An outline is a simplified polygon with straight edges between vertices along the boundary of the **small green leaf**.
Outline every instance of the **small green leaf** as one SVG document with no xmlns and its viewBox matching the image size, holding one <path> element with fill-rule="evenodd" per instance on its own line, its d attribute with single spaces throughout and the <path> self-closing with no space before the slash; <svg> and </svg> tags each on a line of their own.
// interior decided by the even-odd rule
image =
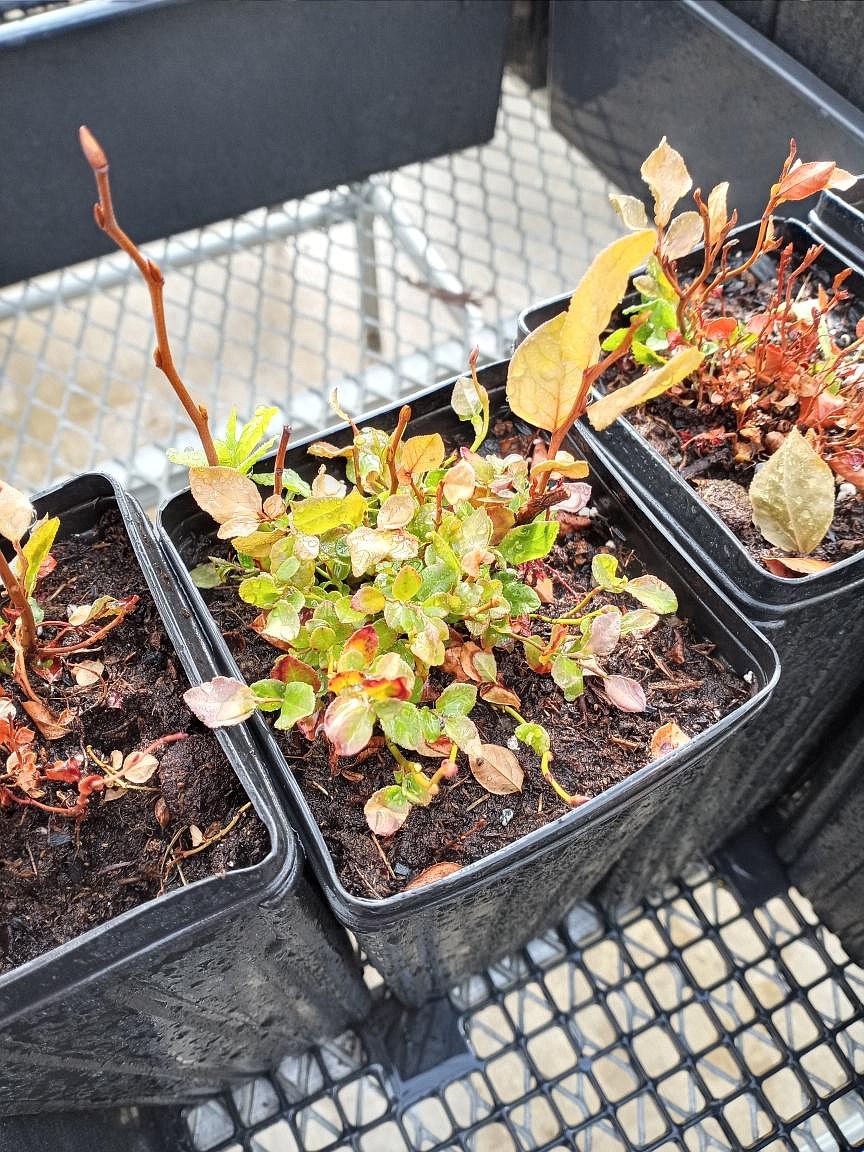
<svg viewBox="0 0 864 1152">
<path fill-rule="evenodd" d="M 290 642 L 296 638 L 300 630 L 300 618 L 297 609 L 285 600 L 281 600 L 276 603 L 268 614 L 261 634 L 266 638 L 277 640 L 281 642 Z"/>
<path fill-rule="evenodd" d="M 205 562 L 191 569 L 189 575 L 194 585 L 201 589 L 213 589 L 221 586 L 225 583 L 223 572 L 212 562 Z"/>
<path fill-rule="evenodd" d="M 291 503 L 291 510 L 295 529 L 300 532 L 318 536 L 337 528 L 355 527 L 361 523 L 366 511 L 366 500 L 354 489 L 349 495 L 343 498 L 336 496 L 310 497 Z"/>
<path fill-rule="evenodd" d="M 283 681 L 273 678 L 266 678 L 253 683 L 251 687 L 255 702 L 260 710 L 265 712 L 276 711 L 281 708 L 286 685 Z"/>
<path fill-rule="evenodd" d="M 275 729 L 286 730 L 292 728 L 297 721 L 312 714 L 315 709 L 316 699 L 314 689 L 308 684 L 297 680 L 284 685 L 282 704 L 279 716 L 275 722 Z"/>
<path fill-rule="evenodd" d="M 281 588 L 270 574 L 261 574 L 241 581 L 238 590 L 239 597 L 245 602 L 261 609 L 269 609 L 278 602 L 281 597 Z"/>
<path fill-rule="evenodd" d="M 444 730 L 446 734 L 460 750 L 468 754 L 480 754 L 482 744 L 476 726 L 472 720 L 466 716 L 459 715 L 444 717 Z"/>
<path fill-rule="evenodd" d="M 659 623 L 659 615 L 645 609 L 640 609 L 624 613 L 621 619 L 620 628 L 622 636 L 629 634 L 639 637 L 648 634 Z"/>
<path fill-rule="evenodd" d="M 437 712 L 445 717 L 466 716 L 473 710 L 477 699 L 477 690 L 475 686 L 467 683 L 451 683 L 441 693 L 435 703 L 435 708 Z"/>
<path fill-rule="evenodd" d="M 424 728 L 418 708 L 408 701 L 389 699 L 375 703 L 375 711 L 386 737 L 400 747 L 412 750 L 418 750 L 425 740 Z"/>
<path fill-rule="evenodd" d="M 627 578 L 617 576 L 618 562 L 616 557 L 603 553 L 598 553 L 593 557 L 591 569 L 594 582 L 605 591 L 616 592 L 622 591 L 628 584 Z"/>
<path fill-rule="evenodd" d="M 551 748 L 551 741 L 548 733 L 544 727 L 535 723 L 520 723 L 515 729 L 514 734 L 516 738 L 539 756 L 549 752 Z"/>
<path fill-rule="evenodd" d="M 497 679 L 497 665 L 496 660 L 492 652 L 481 650 L 473 655 L 472 662 L 474 669 L 484 682 L 489 683 L 496 683 Z"/>
<path fill-rule="evenodd" d="M 628 581 L 627 592 L 651 611 L 660 615 L 670 614 L 677 611 L 678 603 L 675 593 L 665 582 L 650 574 L 647 574 Z"/>
<path fill-rule="evenodd" d="M 507 562 L 516 565 L 544 557 L 548 554 L 555 542 L 560 527 L 557 521 L 540 521 L 535 523 L 522 525 L 512 529 L 504 536 L 497 548 Z"/>
<path fill-rule="evenodd" d="M 401 569 L 394 580 L 392 587 L 392 595 L 397 600 L 403 602 L 412 600 L 420 589 L 422 585 L 422 579 L 417 569 L 407 565 Z"/>
<path fill-rule="evenodd" d="M 26 596 L 30 597 L 34 591 L 41 566 L 48 556 L 60 526 L 60 520 L 56 517 L 42 519 L 31 528 L 28 540 L 22 550 L 27 562 L 25 585 Z"/>
<path fill-rule="evenodd" d="M 566 700 L 573 701 L 584 693 L 584 676 L 582 667 L 577 661 L 561 654 L 557 654 L 552 661 L 551 673 L 554 681 L 562 690 Z"/>
<path fill-rule="evenodd" d="M 535 591 L 524 583 L 515 573 L 507 572 L 500 572 L 496 576 L 501 583 L 504 597 L 509 605 L 512 615 L 516 616 L 535 612 L 540 608 L 541 602 Z"/>
<path fill-rule="evenodd" d="M 351 604 L 353 608 L 364 615 L 373 615 L 382 611 L 386 602 L 383 593 L 373 585 L 362 585 L 354 594 L 351 599 Z"/>
</svg>

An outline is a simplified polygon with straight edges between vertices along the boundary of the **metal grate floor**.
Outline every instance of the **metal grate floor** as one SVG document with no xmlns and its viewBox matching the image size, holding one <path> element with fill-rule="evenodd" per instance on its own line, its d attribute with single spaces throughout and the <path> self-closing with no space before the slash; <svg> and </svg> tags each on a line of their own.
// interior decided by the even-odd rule
<svg viewBox="0 0 864 1152">
<path fill-rule="evenodd" d="M 579 905 L 560 929 L 547 934 L 516 956 L 452 991 L 448 1011 L 414 1021 L 407 1030 L 420 1047 L 394 1043 L 385 1000 L 366 1035 L 351 1034 L 282 1065 L 270 1078 L 260 1078 L 186 1112 L 190 1146 L 196 1152 L 438 1152 L 458 1149 L 473 1152 L 649 1150 L 655 1152 L 757 1149 L 825 1151 L 864 1147 L 864 972 L 848 960 L 836 938 L 819 925 L 809 905 L 793 890 L 748 911 L 720 876 L 703 865 L 618 922 L 606 922 L 591 906 Z"/>
<path fill-rule="evenodd" d="M 487 361 L 509 353 L 517 313 L 530 302 L 554 294 L 576 279 L 594 252 L 617 234 L 605 179 L 550 127 L 546 95 L 530 93 L 521 81 L 506 76 L 496 136 L 490 144 L 376 177 L 367 182 L 273 207 L 146 247 L 165 270 L 168 323 L 181 373 L 219 427 L 232 405 L 248 415 L 259 404 L 273 404 L 299 433 L 316 430 L 328 419 L 326 396 L 337 383 L 344 405 L 358 414 L 462 370 L 474 343 Z M 162 377 L 152 365 L 152 332 L 147 294 L 119 253 L 0 291 L 0 448 L 8 481 L 32 490 L 77 471 L 105 467 L 150 504 L 185 480 L 164 461 L 165 447 L 192 441 Z"/>
</svg>

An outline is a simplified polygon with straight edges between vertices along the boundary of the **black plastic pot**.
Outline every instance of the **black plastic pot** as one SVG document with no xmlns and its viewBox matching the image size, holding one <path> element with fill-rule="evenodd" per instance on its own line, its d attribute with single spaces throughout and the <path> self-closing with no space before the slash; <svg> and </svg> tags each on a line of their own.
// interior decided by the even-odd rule
<svg viewBox="0 0 864 1152">
<path fill-rule="evenodd" d="M 843 730 L 832 741 L 830 750 L 817 761 L 807 782 L 796 796 L 785 819 L 786 827 L 777 843 L 778 854 L 787 866 L 790 879 L 811 902 L 827 926 L 839 936 L 846 952 L 859 964 L 864 964 L 864 714 L 854 707 Z"/>
<path fill-rule="evenodd" d="M 707 780 L 699 809 L 682 825 L 675 850 L 670 856 L 662 848 L 664 840 L 638 842 L 623 858 L 606 885 L 606 900 L 628 902 L 638 894 L 631 880 L 631 870 L 653 858 L 659 880 L 672 875 L 696 854 L 713 850 L 796 784 L 836 730 L 840 718 L 864 679 L 864 666 L 860 658 L 864 620 L 857 606 L 864 586 L 864 552 L 846 559 L 824 572 L 799 579 L 778 578 L 753 561 L 736 537 L 668 463 L 637 434 L 627 419 L 621 419 L 599 435 L 583 419 L 578 428 L 579 444 L 588 446 L 625 485 L 645 502 L 677 543 L 740 610 L 769 637 L 780 655 L 782 674 L 772 700 L 746 730 L 726 744 L 719 758 L 723 769 Z M 562 296 L 525 311 L 518 320 L 519 338 L 567 307 L 569 296 Z M 800 254 L 823 238 L 797 221 L 777 221 Z M 828 247 L 815 265 L 833 277 L 848 261 Z M 864 304 L 864 277 L 857 271 L 844 286 Z M 742 253 L 753 243 L 756 224 L 738 230 Z M 685 271 L 689 262 L 701 265 L 701 256 L 692 256 L 679 263 Z M 671 831 L 675 813 L 668 811 Z"/>
<path fill-rule="evenodd" d="M 227 1081 L 267 1069 L 287 1050 L 299 1051 L 325 1035 L 335 1034 L 365 1014 L 368 997 L 349 943 L 304 875 L 302 851 L 284 817 L 249 731 L 242 727 L 218 733 L 219 741 L 269 834 L 272 849 L 259 865 L 203 880 L 141 905 L 0 977 L 0 1115 L 134 1102 L 177 1101 L 215 1091 Z M 107 507 L 119 507 L 142 575 L 190 680 L 196 682 L 214 675 L 200 630 L 175 588 L 149 526 L 137 505 L 106 476 L 87 474 L 53 489 L 34 500 L 39 513 L 61 515 L 63 536 L 90 530 Z"/>
<path fill-rule="evenodd" d="M 173 234 L 484 142 L 494 134 L 510 11 L 510 0 L 327 0 L 218 0 L 90 0 L 87 4 L 61 6 L 0 26 L 0 153 L 9 159 L 0 172 L 0 201 L 4 206 L 4 236 L 0 259 L 0 286 L 111 251 L 113 246 L 94 226 L 88 207 L 94 197 L 93 180 L 77 146 L 78 125 L 87 122 L 106 148 L 112 161 L 115 198 L 124 226 L 139 243 Z"/>
<path fill-rule="evenodd" d="M 809 217 L 813 229 L 826 239 L 835 250 L 842 253 L 853 263 L 860 267 L 864 266 L 864 200 L 861 195 L 861 187 L 857 184 L 845 194 L 829 191 L 822 193 Z"/>
<path fill-rule="evenodd" d="M 595 499 L 620 534 L 657 575 L 668 580 L 677 590 L 683 611 L 737 671 L 753 678 L 753 698 L 667 758 L 645 767 L 590 802 L 490 856 L 432 884 L 378 901 L 354 897 L 340 884 L 325 843 L 263 717 L 255 717 L 256 730 L 272 766 L 284 780 L 316 874 L 339 921 L 350 928 L 394 992 L 406 1003 L 419 1003 L 506 954 L 562 918 L 572 904 L 593 890 L 634 837 L 685 792 L 695 806 L 703 779 L 714 772 L 719 747 L 766 703 L 778 673 L 776 656 L 769 644 L 706 582 L 641 505 L 629 499 L 589 446 Z M 214 526 L 185 491 L 160 509 L 157 528 L 175 571 L 209 635 L 214 650 L 226 673 L 239 674 L 214 622 L 188 577 L 186 562 L 194 563 L 196 542 Z M 414 398 L 412 432 L 455 433 L 459 425 L 449 406 L 452 380 Z M 507 362 L 483 368 L 481 378 L 495 407 L 502 405 Z M 289 454 L 292 467 L 311 478 L 318 466 L 299 443 Z M 364 422 L 395 423 L 395 410 L 384 409 Z M 342 444 L 348 438 L 344 426 L 326 436 Z M 647 871 L 636 880 L 643 890 L 651 886 L 653 878 Z"/>
<path fill-rule="evenodd" d="M 787 153 L 790 138 L 795 136 L 803 159 L 833 159 L 850 171 L 864 171 L 864 115 L 806 67 L 713 0 L 551 0 L 549 84 L 552 124 L 623 191 L 644 196 L 647 190 L 639 175 L 641 162 L 664 134 L 683 155 L 698 187 L 706 191 L 735 173 L 730 196 L 742 221 L 759 216 Z M 803 4 L 795 0 L 794 9 L 820 9 L 826 22 L 835 24 L 833 4 Z M 789 214 L 806 218 L 809 200 L 789 206 Z"/>
</svg>

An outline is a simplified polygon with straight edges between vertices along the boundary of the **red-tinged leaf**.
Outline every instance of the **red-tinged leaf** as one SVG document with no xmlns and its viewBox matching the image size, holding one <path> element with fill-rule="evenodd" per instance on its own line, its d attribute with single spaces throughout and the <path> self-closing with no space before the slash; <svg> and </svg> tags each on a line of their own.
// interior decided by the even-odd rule
<svg viewBox="0 0 864 1152">
<path fill-rule="evenodd" d="M 159 766 L 158 762 L 155 756 L 136 750 L 131 753 L 123 759 L 121 774 L 128 782 L 136 784 L 144 784 L 152 778 Z"/>
<path fill-rule="evenodd" d="M 639 683 L 631 678 L 619 675 L 612 675 L 605 678 L 603 684 L 606 695 L 610 702 L 621 711 L 635 713 L 641 712 L 645 710 L 647 703 L 644 691 Z"/>
<path fill-rule="evenodd" d="M 859 449 L 852 449 L 846 452 L 834 455 L 828 461 L 833 471 L 844 480 L 864 490 L 864 452 Z"/>
<path fill-rule="evenodd" d="M 323 726 L 326 735 L 338 756 L 353 756 L 366 746 L 371 738 L 375 716 L 369 701 L 361 696 L 339 696 L 329 704 L 324 715 Z"/>
<path fill-rule="evenodd" d="M 378 635 L 373 625 L 367 625 L 357 630 L 348 638 L 343 647 L 343 653 L 352 652 L 361 655 L 366 663 L 370 663 L 377 653 L 380 643 Z"/>
<path fill-rule="evenodd" d="M 427 885 L 451 875 L 461 870 L 461 865 L 451 861 L 444 861 L 427 868 L 416 876 L 410 883 L 405 886 L 404 891 L 413 890 Z"/>
<path fill-rule="evenodd" d="M 190 711 L 206 726 L 212 728 L 231 726 L 241 723 L 251 716 L 256 706 L 254 695 L 247 685 L 233 678 L 219 676 L 209 681 L 193 687 L 184 693 L 183 698 Z"/>
<path fill-rule="evenodd" d="M 264 639 L 265 639 L 270 646 L 284 652 L 289 653 L 293 651 L 293 647 L 290 641 L 282 640 L 271 635 L 264 635 L 268 620 L 268 614 L 261 612 L 250 622 L 249 627 Z"/>
<path fill-rule="evenodd" d="M 799 416 L 798 423 L 807 427 L 815 427 L 835 422 L 835 418 L 846 410 L 847 404 L 844 398 L 823 391 L 809 402 L 802 398 L 801 405 L 802 412 Z"/>
<path fill-rule="evenodd" d="M 53 713 L 49 707 L 40 701 L 32 700 L 26 700 L 22 702 L 22 707 L 36 726 L 43 737 L 50 741 L 59 739 L 68 734 L 70 730 L 65 721 L 66 713 L 58 717 Z"/>
<path fill-rule="evenodd" d="M 71 784 L 77 783 L 81 778 L 82 761 L 77 756 L 64 761 L 57 761 L 43 771 L 44 778 L 50 781 Z"/>
<path fill-rule="evenodd" d="M 322 716 L 320 710 L 306 717 L 300 719 L 296 721 L 295 726 L 310 742 L 316 738 L 322 722 Z"/>
<path fill-rule="evenodd" d="M 672 720 L 656 730 L 651 737 L 650 746 L 652 756 L 656 759 L 676 749 L 689 742 L 691 738 Z"/>
<path fill-rule="evenodd" d="M 501 706 L 508 706 L 517 709 L 521 709 L 521 702 L 519 697 L 512 691 L 496 683 L 491 685 L 480 688 L 480 696 L 489 703 Z"/>
<path fill-rule="evenodd" d="M 703 335 L 709 340 L 717 342 L 729 339 L 736 332 L 737 326 L 737 321 L 731 317 L 718 317 L 703 324 Z"/>
<path fill-rule="evenodd" d="M 400 788 L 394 784 L 378 790 L 369 798 L 364 806 L 364 813 L 369 829 L 378 836 L 385 837 L 393 835 L 405 822 L 411 810 L 411 805 Z"/>
<path fill-rule="evenodd" d="M 864 316 L 856 324 L 855 332 L 856 338 L 861 339 L 859 338 L 864 337 Z"/>
<path fill-rule="evenodd" d="M 57 658 L 33 662 L 33 671 L 42 679 L 48 683 L 54 683 L 63 676 L 63 663 Z"/>
<path fill-rule="evenodd" d="M 57 561 L 53 554 L 49 554 L 41 563 L 38 570 L 37 581 L 40 581 L 52 572 L 57 566 Z"/>
<path fill-rule="evenodd" d="M 289 653 L 278 658 L 271 669 L 271 677 L 285 683 L 300 682 L 310 685 L 316 693 L 321 687 L 320 678 L 314 668 Z"/>
<path fill-rule="evenodd" d="M 505 747 L 493 744 L 481 744 L 478 752 L 469 754 L 469 766 L 473 776 L 486 791 L 496 795 L 507 795 L 521 792 L 524 776 L 524 772 L 515 754 Z"/>
<path fill-rule="evenodd" d="M 855 182 L 855 177 L 841 169 L 832 161 L 818 161 L 805 163 L 796 163 L 777 187 L 777 193 L 782 201 L 799 201 L 832 187 L 845 188 Z"/>
<path fill-rule="evenodd" d="M 412 687 L 406 678 L 367 677 L 363 679 L 362 685 L 364 693 L 372 700 L 378 700 L 391 699 L 406 700 L 410 698 Z"/>
<path fill-rule="evenodd" d="M 338 673 L 329 678 L 328 687 L 331 692 L 338 694 L 346 691 L 352 688 L 359 688 L 363 682 L 363 674 L 358 670 L 353 669 Z"/>
<path fill-rule="evenodd" d="M 824 571 L 832 566 L 832 562 L 821 560 L 807 556 L 786 556 L 782 557 L 763 557 L 763 562 L 768 570 L 773 574 L 780 577 L 791 578 L 801 575 L 807 575 Z"/>
</svg>

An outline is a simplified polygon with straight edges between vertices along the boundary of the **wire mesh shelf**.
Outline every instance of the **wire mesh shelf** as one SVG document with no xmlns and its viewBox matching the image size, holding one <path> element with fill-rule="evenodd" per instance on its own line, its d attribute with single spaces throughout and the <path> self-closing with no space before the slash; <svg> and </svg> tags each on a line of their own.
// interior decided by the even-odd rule
<svg viewBox="0 0 864 1152">
<path fill-rule="evenodd" d="M 720 874 L 701 864 L 621 920 L 606 921 L 591 905 L 578 905 L 562 927 L 545 935 L 519 954 L 451 991 L 447 1013 L 407 1021 L 410 1071 L 404 1069 L 405 1043 L 394 1045 L 385 1000 L 367 1033 L 353 1033 L 282 1065 L 271 1077 L 258 1079 L 186 1112 L 190 1148 L 197 1152 L 477 1152 L 650 1150 L 656 1152 L 756 1149 L 826 1152 L 864 1146 L 864 976 L 796 891 L 783 891 L 750 911 Z"/>
<path fill-rule="evenodd" d="M 342 403 L 357 415 L 460 371 L 475 343 L 486 361 L 508 354 L 520 308 L 575 281 L 590 257 L 616 234 L 606 180 L 550 127 L 545 98 L 506 76 L 496 137 L 486 145 L 175 237 L 146 246 L 165 272 L 168 321 L 178 366 L 194 394 L 207 405 L 217 429 L 233 404 L 245 415 L 261 404 L 272 405 L 302 435 L 330 422 L 328 390 L 338 384 Z M 118 253 L 0 290 L 0 448 L 8 481 L 30 490 L 89 468 L 109 470 L 150 505 L 184 483 L 184 475 L 164 461 L 167 446 L 193 443 L 179 409 L 152 363 L 152 333 L 147 292 Z"/>
</svg>

